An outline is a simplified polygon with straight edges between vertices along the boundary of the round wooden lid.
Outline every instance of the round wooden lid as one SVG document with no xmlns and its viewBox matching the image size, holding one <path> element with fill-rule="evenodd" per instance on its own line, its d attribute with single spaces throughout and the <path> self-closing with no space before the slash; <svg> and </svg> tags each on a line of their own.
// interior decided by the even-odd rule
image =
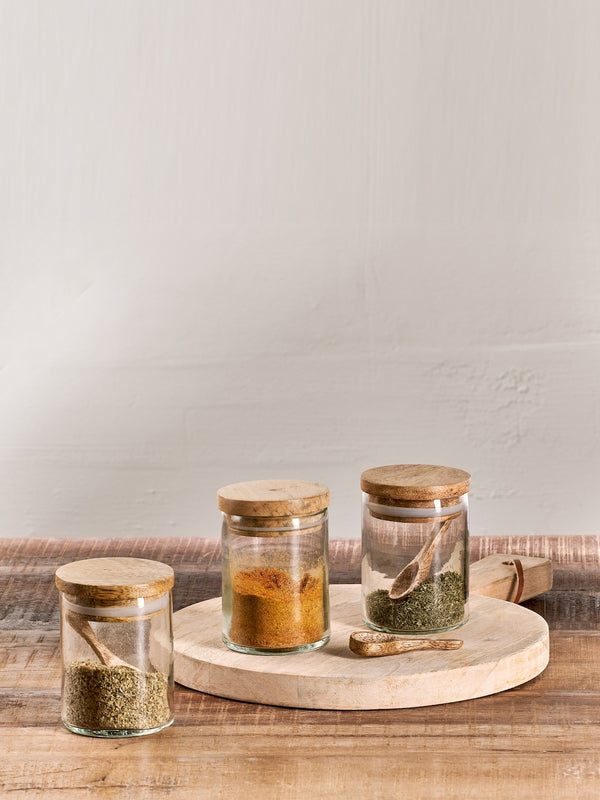
<svg viewBox="0 0 600 800">
<path fill-rule="evenodd" d="M 424 501 L 454 497 L 467 493 L 470 488 L 470 474 L 460 469 L 431 465 L 388 465 L 367 470 L 361 474 L 361 490 L 375 496 L 397 500 L 416 501 Z"/>
<path fill-rule="evenodd" d="M 279 517 L 302 516 L 318 513 L 328 507 L 330 495 L 328 487 L 318 483 L 294 480 L 258 480 L 228 485 L 218 490 L 218 508 L 226 514 L 253 517 Z"/>
<path fill-rule="evenodd" d="M 160 596 L 174 585 L 174 573 L 172 567 L 166 564 L 152 560 L 126 557 L 107 557 L 83 560 L 63 565 L 56 570 L 55 581 L 59 591 L 86 601 L 91 604 L 112 601 L 117 605 L 122 601 Z"/>
</svg>

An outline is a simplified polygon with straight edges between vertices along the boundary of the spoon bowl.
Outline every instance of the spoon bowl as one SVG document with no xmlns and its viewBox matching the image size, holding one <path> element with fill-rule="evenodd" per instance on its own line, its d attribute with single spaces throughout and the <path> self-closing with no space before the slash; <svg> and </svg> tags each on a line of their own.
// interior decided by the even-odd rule
<svg viewBox="0 0 600 800">
<path fill-rule="evenodd" d="M 390 599 L 395 600 L 401 599 L 409 594 L 427 578 L 435 552 L 456 514 L 454 514 L 445 521 L 438 531 L 427 540 L 415 558 L 404 567 L 394 580 L 389 591 Z"/>
</svg>

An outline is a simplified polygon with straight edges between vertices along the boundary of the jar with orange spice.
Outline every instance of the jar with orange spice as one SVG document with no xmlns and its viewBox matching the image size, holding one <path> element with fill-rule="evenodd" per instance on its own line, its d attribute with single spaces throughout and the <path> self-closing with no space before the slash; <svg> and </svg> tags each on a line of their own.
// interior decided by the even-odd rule
<svg viewBox="0 0 600 800">
<path fill-rule="evenodd" d="M 218 491 L 218 505 L 223 515 L 222 540 L 222 584 L 223 638 L 226 645 L 236 651 L 254 654 L 273 654 L 309 651 L 324 646 L 329 639 L 328 549 L 328 519 L 329 489 L 322 484 L 292 480 L 261 480 L 228 485 Z"/>
</svg>

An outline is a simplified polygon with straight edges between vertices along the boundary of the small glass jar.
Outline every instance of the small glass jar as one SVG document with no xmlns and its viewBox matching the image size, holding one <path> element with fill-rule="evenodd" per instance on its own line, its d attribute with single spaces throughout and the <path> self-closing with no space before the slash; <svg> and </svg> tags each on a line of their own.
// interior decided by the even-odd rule
<svg viewBox="0 0 600 800">
<path fill-rule="evenodd" d="M 322 647 L 329 639 L 328 545 L 328 519 L 329 489 L 318 483 L 287 480 L 264 480 L 229 485 L 218 491 L 218 505 L 223 514 L 222 539 L 222 584 L 223 640 L 228 647 L 239 652 L 254 654 L 278 654 L 304 652 Z"/>
<path fill-rule="evenodd" d="M 55 580 L 60 593 L 62 671 L 62 722 L 70 731 L 83 735 L 112 738 L 136 736 L 157 732 L 173 723 L 173 646 L 171 589 L 174 582 L 173 569 L 166 564 L 144 559 L 116 557 L 90 559 L 67 564 L 57 570 Z"/>
<path fill-rule="evenodd" d="M 469 563 L 468 494 L 470 487 L 470 474 L 462 470 L 430 465 L 393 465 L 368 470 L 362 474 L 363 508 L 361 579 L 362 589 L 362 612 L 365 623 L 376 630 L 394 633 L 431 633 L 454 629 L 468 620 L 468 567 Z"/>
</svg>

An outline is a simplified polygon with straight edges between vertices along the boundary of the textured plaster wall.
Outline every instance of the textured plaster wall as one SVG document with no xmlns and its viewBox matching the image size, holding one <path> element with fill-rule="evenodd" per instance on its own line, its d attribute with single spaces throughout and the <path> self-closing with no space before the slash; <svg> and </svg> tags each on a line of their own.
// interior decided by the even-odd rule
<svg viewBox="0 0 600 800">
<path fill-rule="evenodd" d="M 331 536 L 359 536 L 360 471 L 383 463 L 423 462 L 453 465 L 473 472 L 472 533 L 599 533 L 597 503 L 600 467 L 600 3 L 590 2 L 318 0 L 59 2 L 0 2 L 0 536 L 219 535 L 215 490 L 225 483 L 263 477 L 298 477 L 326 482 L 332 489 Z"/>
</svg>

